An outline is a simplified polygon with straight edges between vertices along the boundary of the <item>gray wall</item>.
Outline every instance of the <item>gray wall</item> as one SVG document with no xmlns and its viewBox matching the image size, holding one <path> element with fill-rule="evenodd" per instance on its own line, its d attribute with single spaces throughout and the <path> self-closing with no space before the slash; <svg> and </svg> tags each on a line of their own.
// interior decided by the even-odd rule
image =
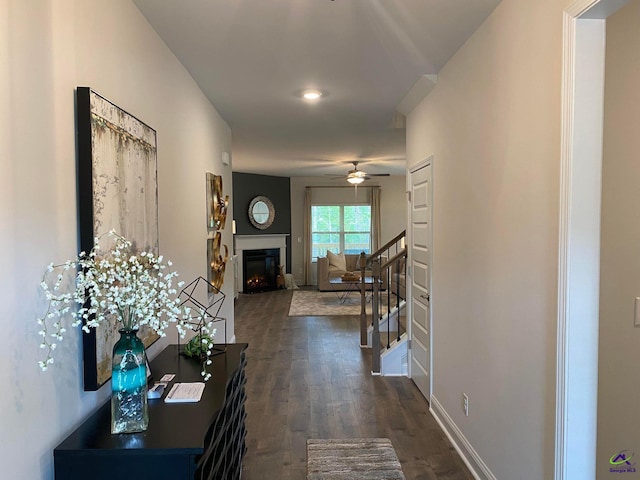
<svg viewBox="0 0 640 480">
<path fill-rule="evenodd" d="M 640 452 L 640 387 L 638 369 L 640 362 L 640 328 L 634 328 L 634 299 L 640 295 L 640 122 L 640 63 L 638 55 L 640 51 L 640 1 L 636 0 L 607 19 L 604 132 L 604 151 L 602 181 L 600 311 L 599 348 L 599 369 L 597 478 L 640 478 L 640 472 L 628 474 L 610 473 L 609 457 L 623 450 L 628 450 L 627 454 L 636 453 L 635 463 Z"/>
<path fill-rule="evenodd" d="M 290 179 L 286 177 L 272 176 L 235 172 L 233 172 L 233 215 L 236 222 L 236 234 L 243 235 L 287 234 L 287 256 L 286 260 L 287 272 L 291 274 L 291 212 Z M 260 230 L 251 223 L 248 216 L 248 208 L 253 198 L 260 195 L 268 197 L 274 205 L 275 215 L 272 225 L 266 229 Z"/>
</svg>

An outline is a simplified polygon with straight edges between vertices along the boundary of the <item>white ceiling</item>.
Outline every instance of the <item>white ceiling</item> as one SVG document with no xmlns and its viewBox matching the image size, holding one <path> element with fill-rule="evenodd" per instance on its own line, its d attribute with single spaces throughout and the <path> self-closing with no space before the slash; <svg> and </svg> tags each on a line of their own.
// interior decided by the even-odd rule
<svg viewBox="0 0 640 480">
<path fill-rule="evenodd" d="M 350 161 L 360 160 L 362 169 L 370 173 L 405 174 L 405 129 L 392 126 L 398 105 L 423 75 L 436 74 L 498 4 L 497 0 L 133 0 L 144 16 L 190 73 L 233 131 L 233 171 L 289 176 L 321 175 L 326 173 L 345 174 L 351 168 Z M 309 88 L 320 89 L 326 97 L 313 104 L 303 101 L 299 92 Z"/>
</svg>

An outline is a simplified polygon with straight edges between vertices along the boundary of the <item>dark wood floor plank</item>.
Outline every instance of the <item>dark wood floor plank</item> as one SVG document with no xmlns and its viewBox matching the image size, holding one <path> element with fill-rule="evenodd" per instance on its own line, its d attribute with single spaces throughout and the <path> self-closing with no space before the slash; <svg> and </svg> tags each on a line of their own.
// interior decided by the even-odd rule
<svg viewBox="0 0 640 480">
<path fill-rule="evenodd" d="M 310 438 L 386 437 L 391 439 L 408 480 L 472 480 L 471 475 L 429 412 L 427 403 L 410 379 L 399 377 L 375 377 L 370 374 L 371 364 L 370 351 L 359 347 L 358 316 L 311 317 L 287 317 L 292 291 L 279 291 L 250 295 L 241 295 L 235 304 L 235 330 L 237 342 L 248 342 L 247 357 L 247 453 L 244 459 L 242 480 L 304 480 L 306 476 L 306 441 Z"/>
</svg>

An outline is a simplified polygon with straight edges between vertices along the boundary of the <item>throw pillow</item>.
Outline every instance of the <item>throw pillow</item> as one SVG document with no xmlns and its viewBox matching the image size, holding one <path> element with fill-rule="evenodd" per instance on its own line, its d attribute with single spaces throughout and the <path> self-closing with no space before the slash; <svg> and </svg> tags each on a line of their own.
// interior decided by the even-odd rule
<svg viewBox="0 0 640 480">
<path fill-rule="evenodd" d="M 329 263 L 329 271 L 335 271 L 339 270 L 342 271 L 346 271 L 346 260 L 343 253 L 335 254 L 331 251 L 327 251 L 327 256 Z"/>
</svg>

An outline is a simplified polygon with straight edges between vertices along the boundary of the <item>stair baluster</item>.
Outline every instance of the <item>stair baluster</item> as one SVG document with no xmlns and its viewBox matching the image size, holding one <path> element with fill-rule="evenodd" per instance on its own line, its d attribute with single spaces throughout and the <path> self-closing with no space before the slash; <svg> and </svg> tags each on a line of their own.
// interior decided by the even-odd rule
<svg viewBox="0 0 640 480">
<path fill-rule="evenodd" d="M 379 257 L 375 257 L 371 261 L 373 282 L 372 289 L 372 312 L 373 322 L 372 345 L 372 374 L 380 374 L 381 366 L 381 362 L 380 357 L 381 353 L 380 348 L 379 313 L 379 307 L 378 303 L 380 290 L 380 265 Z"/>
</svg>

